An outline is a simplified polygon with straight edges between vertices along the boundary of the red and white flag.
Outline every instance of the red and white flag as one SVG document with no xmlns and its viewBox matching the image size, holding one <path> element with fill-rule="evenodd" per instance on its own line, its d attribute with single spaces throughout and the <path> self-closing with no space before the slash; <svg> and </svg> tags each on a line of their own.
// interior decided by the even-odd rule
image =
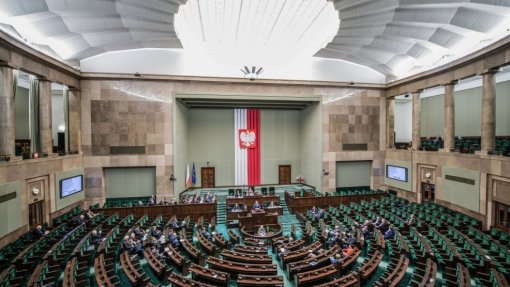
<svg viewBox="0 0 510 287">
<path fill-rule="evenodd" d="M 191 187 L 192 181 L 190 176 L 190 172 L 189 163 L 187 164 L 186 173 L 186 188 L 187 188 Z"/>
<path fill-rule="evenodd" d="M 235 149 L 235 185 L 256 185 L 260 184 L 260 110 L 256 109 L 234 109 Z"/>
</svg>

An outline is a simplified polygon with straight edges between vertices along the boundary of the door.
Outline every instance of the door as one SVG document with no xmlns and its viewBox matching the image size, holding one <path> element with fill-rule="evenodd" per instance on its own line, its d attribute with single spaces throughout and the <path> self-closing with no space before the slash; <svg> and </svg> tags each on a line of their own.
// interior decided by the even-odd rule
<svg viewBox="0 0 510 287">
<path fill-rule="evenodd" d="M 422 197 L 424 201 L 430 201 L 434 202 L 435 200 L 435 186 L 434 184 L 426 183 L 423 182 L 422 185 Z"/>
<path fill-rule="evenodd" d="M 510 232 L 510 206 L 497 202 L 495 202 L 495 206 L 496 210 L 495 215 L 496 213 L 496 218 L 495 227 L 502 230 L 506 232 Z"/>
<path fill-rule="evenodd" d="M 291 165 L 279 165 L 279 184 L 290 184 L 291 182 Z"/>
<path fill-rule="evenodd" d="M 31 228 L 44 223 L 44 201 L 39 201 L 29 205 L 29 224 Z"/>
<path fill-rule="evenodd" d="M 201 187 L 204 188 L 210 188 L 215 187 L 215 168 L 213 167 L 202 167 L 201 170 Z"/>
</svg>

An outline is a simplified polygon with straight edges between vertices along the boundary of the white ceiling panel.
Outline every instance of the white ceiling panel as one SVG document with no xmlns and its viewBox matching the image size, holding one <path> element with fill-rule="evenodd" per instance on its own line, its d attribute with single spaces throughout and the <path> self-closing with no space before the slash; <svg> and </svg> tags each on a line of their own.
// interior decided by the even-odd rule
<svg viewBox="0 0 510 287">
<path fill-rule="evenodd" d="M 507 29 L 510 25 L 510 1 L 506 0 L 395 0 L 333 0 L 341 22 L 337 35 L 322 49 L 314 55 L 318 57 L 352 60 L 359 64 L 366 65 L 386 75 L 388 80 L 397 79 L 441 65 L 459 58 L 484 47 L 508 35 Z M 360 46 L 355 53 L 338 53 L 332 52 L 347 50 L 342 47 Z M 364 37 L 346 37 L 358 33 Z M 387 55 L 378 52 L 379 49 L 392 55 Z M 367 38 L 373 38 L 371 42 L 367 44 Z"/>
</svg>

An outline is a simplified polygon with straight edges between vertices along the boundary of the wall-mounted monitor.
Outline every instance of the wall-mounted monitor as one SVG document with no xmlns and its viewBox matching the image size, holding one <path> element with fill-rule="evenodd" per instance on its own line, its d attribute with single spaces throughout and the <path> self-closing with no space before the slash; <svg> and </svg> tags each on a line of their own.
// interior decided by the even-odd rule
<svg viewBox="0 0 510 287">
<path fill-rule="evenodd" d="M 387 178 L 399 181 L 406 182 L 408 181 L 408 172 L 407 168 L 403 167 L 390 165 L 386 165 L 386 176 Z"/>
<path fill-rule="evenodd" d="M 67 178 L 60 180 L 60 198 L 64 198 L 70 196 L 79 192 L 83 191 L 83 175 L 79 175 L 73 177 Z"/>
</svg>

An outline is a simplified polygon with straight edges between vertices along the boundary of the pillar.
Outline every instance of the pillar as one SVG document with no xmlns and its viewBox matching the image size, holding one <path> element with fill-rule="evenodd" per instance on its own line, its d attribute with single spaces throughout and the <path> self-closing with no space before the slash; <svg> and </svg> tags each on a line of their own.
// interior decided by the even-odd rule
<svg viewBox="0 0 510 287">
<path fill-rule="evenodd" d="M 69 138 L 69 150 L 73 152 L 77 152 L 81 153 L 81 102 L 80 91 L 75 89 L 68 89 L 68 103 L 69 107 L 68 111 L 68 121 L 67 125 Z"/>
<path fill-rule="evenodd" d="M 15 125 L 14 102 L 14 93 L 13 70 L 12 68 L 3 66 L 5 67 L 0 67 L 0 154 L 5 155 L 11 155 L 13 158 L 15 154 Z"/>
<path fill-rule="evenodd" d="M 491 70 L 483 74 L 482 99 L 482 108 L 481 131 L 481 152 L 485 153 L 489 150 L 495 150 L 495 112 L 496 92 L 495 75 L 496 71 Z"/>
<path fill-rule="evenodd" d="M 420 98 L 421 90 L 418 90 L 412 94 L 413 107 L 412 116 L 412 146 L 414 150 L 417 150 L 420 145 L 421 147 L 421 127 L 420 108 L 421 110 L 420 103 L 421 105 Z"/>
<path fill-rule="evenodd" d="M 455 113 L 454 92 L 454 88 L 457 81 L 455 81 L 444 85 L 445 89 L 444 104 L 444 151 L 448 152 L 455 147 Z"/>
<path fill-rule="evenodd" d="M 52 154 L 53 146 L 52 123 L 52 105 L 51 86 L 51 82 L 47 80 L 43 79 L 39 79 L 39 130 L 41 146 L 40 152 L 43 153 Z"/>
<path fill-rule="evenodd" d="M 395 116 L 394 112 L 395 106 L 395 99 L 393 98 L 388 98 L 386 101 L 386 119 L 387 123 L 386 124 L 387 128 L 386 141 L 386 147 L 390 149 L 394 148 L 395 138 L 395 131 L 394 127 L 395 121 Z"/>
</svg>

